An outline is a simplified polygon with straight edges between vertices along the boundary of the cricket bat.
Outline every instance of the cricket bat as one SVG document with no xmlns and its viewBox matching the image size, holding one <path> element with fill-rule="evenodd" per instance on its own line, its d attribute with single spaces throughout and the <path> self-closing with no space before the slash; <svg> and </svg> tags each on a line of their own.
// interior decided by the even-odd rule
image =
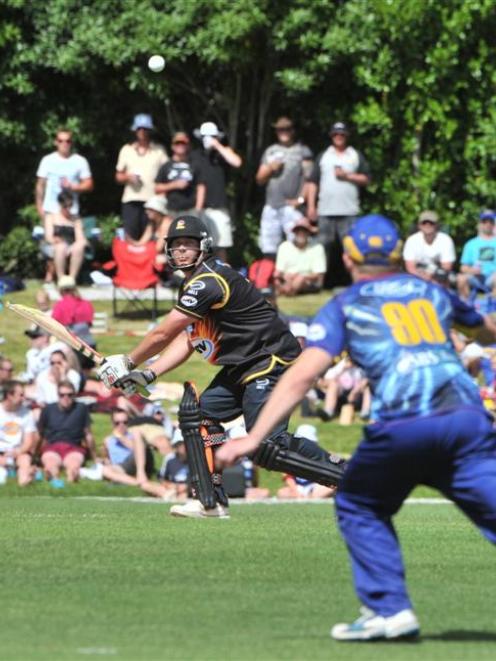
<svg viewBox="0 0 496 661">
<path fill-rule="evenodd" d="M 36 324 L 48 332 L 55 337 L 86 357 L 93 360 L 98 367 L 105 363 L 106 358 L 56 320 L 37 309 L 19 304 L 14 304 L 7 302 L 6 308 L 27 320 Z M 138 393 L 147 398 L 150 392 L 143 386 L 137 386 Z"/>
</svg>

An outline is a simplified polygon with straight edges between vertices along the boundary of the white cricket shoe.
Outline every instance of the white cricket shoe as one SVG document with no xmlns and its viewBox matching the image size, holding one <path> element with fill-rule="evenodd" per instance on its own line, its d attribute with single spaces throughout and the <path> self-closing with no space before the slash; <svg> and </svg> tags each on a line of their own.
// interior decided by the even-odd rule
<svg viewBox="0 0 496 661">
<path fill-rule="evenodd" d="M 171 516 L 190 518 L 222 518 L 226 519 L 230 518 L 229 509 L 217 503 L 215 509 L 207 509 L 197 500 L 192 500 L 182 505 L 175 505 L 171 507 L 170 512 Z"/>
<path fill-rule="evenodd" d="M 330 633 L 331 637 L 339 641 L 371 641 L 381 639 L 390 639 L 411 638 L 418 635 L 420 630 L 419 623 L 415 614 L 411 609 L 406 609 L 401 611 L 390 617 L 385 617 L 377 615 L 372 611 L 365 607 L 360 607 L 361 616 L 354 622 L 349 624 L 343 623 L 334 625 Z"/>
</svg>

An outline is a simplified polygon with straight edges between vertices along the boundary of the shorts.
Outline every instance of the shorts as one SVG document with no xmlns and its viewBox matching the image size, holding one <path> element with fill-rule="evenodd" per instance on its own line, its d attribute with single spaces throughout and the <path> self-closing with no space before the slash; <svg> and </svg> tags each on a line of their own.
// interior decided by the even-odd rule
<svg viewBox="0 0 496 661">
<path fill-rule="evenodd" d="M 280 244 L 286 239 L 292 240 L 292 229 L 298 219 L 303 217 L 302 213 L 295 208 L 289 205 L 276 208 L 265 205 L 262 211 L 261 220 L 259 242 L 259 247 L 264 255 L 275 255 Z"/>
<path fill-rule="evenodd" d="M 126 234 L 134 240 L 139 240 L 142 236 L 149 222 L 144 207 L 144 201 L 130 201 L 121 204 L 121 211 L 122 223 Z"/>
<path fill-rule="evenodd" d="M 64 460 L 66 456 L 74 452 L 81 454 L 85 459 L 86 455 L 86 451 L 83 447 L 74 445 L 66 442 L 61 441 L 50 444 L 45 444 L 42 448 L 41 453 L 42 457 L 46 452 L 53 452 L 59 455 L 62 460 Z"/>
<path fill-rule="evenodd" d="M 495 286 L 496 282 L 496 272 L 486 276 L 482 274 L 474 274 L 469 277 L 469 283 L 471 288 L 476 290 L 480 292 L 486 293 L 490 291 Z"/>
<path fill-rule="evenodd" d="M 231 219 L 226 209 L 206 208 L 203 215 L 209 230 L 213 238 L 213 243 L 214 247 L 225 248 L 229 248 L 233 246 L 232 227 Z"/>
<path fill-rule="evenodd" d="M 348 233 L 352 227 L 357 217 L 355 216 L 318 216 L 318 234 L 316 238 L 317 241 L 325 246 L 338 242 L 342 243 L 343 239 Z"/>
</svg>

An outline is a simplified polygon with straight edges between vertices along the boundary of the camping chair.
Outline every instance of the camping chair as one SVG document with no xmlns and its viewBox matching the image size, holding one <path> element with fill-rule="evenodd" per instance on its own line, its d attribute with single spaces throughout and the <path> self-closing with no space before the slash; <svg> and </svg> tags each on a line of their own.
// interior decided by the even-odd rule
<svg viewBox="0 0 496 661">
<path fill-rule="evenodd" d="M 139 311 L 148 311 L 146 292 L 153 291 L 151 314 L 154 322 L 157 317 L 157 291 L 156 286 L 159 280 L 156 271 L 161 269 L 155 265 L 156 253 L 155 243 L 151 241 L 143 245 L 135 245 L 115 237 L 112 243 L 112 252 L 113 260 L 103 265 L 104 269 L 116 268 L 116 273 L 112 279 L 113 283 L 113 317 L 118 316 L 117 301 L 117 295 L 120 291 L 127 302 L 125 309 L 132 308 Z"/>
</svg>

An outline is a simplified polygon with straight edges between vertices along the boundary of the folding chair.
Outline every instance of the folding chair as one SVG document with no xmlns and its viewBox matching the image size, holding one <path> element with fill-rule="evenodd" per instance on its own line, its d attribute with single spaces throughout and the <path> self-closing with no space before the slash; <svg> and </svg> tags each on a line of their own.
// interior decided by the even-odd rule
<svg viewBox="0 0 496 661">
<path fill-rule="evenodd" d="M 118 316 L 117 294 L 121 292 L 127 302 L 126 308 L 121 309 L 120 315 L 126 309 L 132 308 L 139 311 L 149 311 L 146 294 L 149 290 L 153 292 L 151 313 L 153 322 L 157 317 L 157 291 L 156 286 L 159 280 L 156 271 L 161 269 L 155 265 L 156 253 L 155 243 L 151 241 L 143 245 L 134 245 L 118 238 L 114 238 L 112 244 L 112 262 L 108 262 L 104 265 L 105 269 L 117 268 L 116 273 L 112 279 L 113 283 L 113 317 Z"/>
</svg>

